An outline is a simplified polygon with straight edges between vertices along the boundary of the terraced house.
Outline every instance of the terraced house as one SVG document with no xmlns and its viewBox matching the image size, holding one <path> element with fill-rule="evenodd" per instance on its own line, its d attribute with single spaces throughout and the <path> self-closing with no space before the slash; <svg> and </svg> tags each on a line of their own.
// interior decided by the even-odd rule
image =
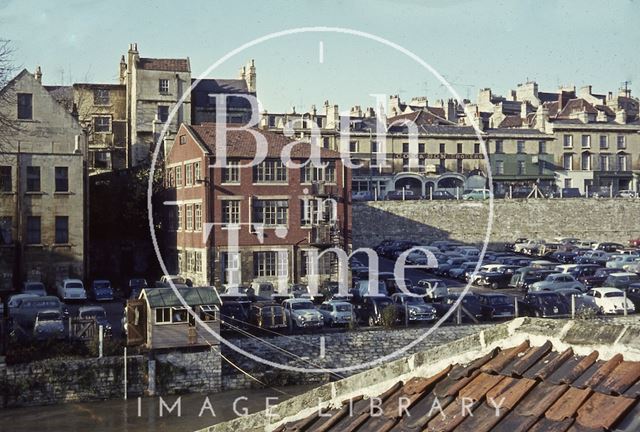
<svg viewBox="0 0 640 432">
<path fill-rule="evenodd" d="M 39 69 L 34 75 L 24 69 L 1 90 L 9 102 L 0 106 L 5 117 L 14 120 L 15 127 L 0 149 L 0 275 L 5 288 L 29 280 L 41 281 L 50 286 L 57 280 L 67 277 L 85 277 L 85 220 L 87 156 L 86 137 L 80 124 L 41 82 L 42 75 Z"/>
<path fill-rule="evenodd" d="M 322 166 L 287 167 L 281 158 L 283 149 L 292 141 L 282 135 L 266 131 L 229 129 L 226 135 L 226 165 L 219 167 L 214 166 L 220 156 L 216 151 L 216 126 L 212 122 L 199 125 L 182 125 L 177 134 L 177 139 L 166 159 L 165 170 L 166 198 L 164 207 L 165 257 L 169 270 L 190 278 L 194 283 L 221 286 L 228 283 L 249 283 L 255 280 L 272 281 L 284 276 L 289 282 L 308 282 L 311 277 L 321 281 L 337 275 L 337 266 L 334 259 L 323 259 L 316 265 L 309 252 L 338 246 L 349 252 L 351 239 L 350 178 L 337 152 L 321 148 Z M 292 162 L 302 164 L 310 157 L 310 144 L 296 144 L 291 153 Z M 252 165 L 256 152 L 256 142 L 251 132 L 263 134 L 267 144 L 266 158 Z M 238 252 L 230 248 L 230 236 L 237 236 Z M 230 280 L 237 274 L 241 280 Z"/>
</svg>

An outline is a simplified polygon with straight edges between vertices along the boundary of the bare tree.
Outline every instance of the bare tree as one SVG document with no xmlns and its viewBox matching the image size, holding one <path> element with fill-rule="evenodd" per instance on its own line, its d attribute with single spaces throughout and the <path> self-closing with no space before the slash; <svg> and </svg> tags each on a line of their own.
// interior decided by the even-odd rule
<svg viewBox="0 0 640 432">
<path fill-rule="evenodd" d="M 12 77 L 16 69 L 13 60 L 14 49 L 11 41 L 4 39 L 0 39 L 0 153 L 8 151 L 11 141 L 11 136 L 20 130 L 19 124 L 16 119 L 8 115 L 6 108 L 16 104 L 16 97 L 15 92 L 10 91 L 6 91 L 5 87 Z"/>
</svg>

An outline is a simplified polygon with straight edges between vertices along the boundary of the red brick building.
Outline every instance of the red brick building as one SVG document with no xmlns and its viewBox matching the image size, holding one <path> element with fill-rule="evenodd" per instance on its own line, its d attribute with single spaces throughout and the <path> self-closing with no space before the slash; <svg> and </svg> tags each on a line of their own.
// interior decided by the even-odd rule
<svg viewBox="0 0 640 432">
<path fill-rule="evenodd" d="M 162 226 L 167 235 L 164 258 L 170 271 L 184 276 L 199 284 L 212 284 L 218 287 L 230 282 L 231 269 L 239 269 L 240 280 L 232 282 L 247 284 L 255 280 L 275 281 L 278 276 L 286 276 L 289 282 L 308 282 L 311 275 L 317 274 L 319 281 L 338 276 L 335 259 L 324 259 L 316 266 L 309 258 L 309 250 L 337 247 L 349 252 L 351 233 L 350 171 L 343 166 L 339 153 L 325 149 L 319 149 L 323 167 L 315 167 L 309 163 L 302 168 L 290 167 L 283 163 L 282 150 L 293 141 L 280 134 L 254 129 L 265 137 L 268 149 L 266 158 L 258 164 L 252 164 L 256 151 L 256 142 L 251 132 L 230 128 L 226 135 L 226 167 L 216 167 L 216 126 L 212 123 L 191 126 L 182 124 L 165 161 L 165 183 L 167 187 Z M 291 161 L 301 165 L 310 158 L 311 144 L 296 144 L 291 150 Z M 239 254 L 228 251 L 230 230 L 238 236 Z"/>
</svg>

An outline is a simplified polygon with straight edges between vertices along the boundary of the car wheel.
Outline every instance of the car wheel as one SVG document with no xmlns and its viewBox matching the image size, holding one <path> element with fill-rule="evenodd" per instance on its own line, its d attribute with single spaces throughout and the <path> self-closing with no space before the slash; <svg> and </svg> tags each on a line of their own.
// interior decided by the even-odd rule
<svg viewBox="0 0 640 432">
<path fill-rule="evenodd" d="M 375 325 L 375 321 L 373 317 L 371 315 L 368 319 L 368 324 L 370 327 L 374 327 Z"/>
<path fill-rule="evenodd" d="M 493 282 L 491 285 L 491 289 L 496 290 L 500 287 L 499 286 L 497 282 Z"/>
</svg>

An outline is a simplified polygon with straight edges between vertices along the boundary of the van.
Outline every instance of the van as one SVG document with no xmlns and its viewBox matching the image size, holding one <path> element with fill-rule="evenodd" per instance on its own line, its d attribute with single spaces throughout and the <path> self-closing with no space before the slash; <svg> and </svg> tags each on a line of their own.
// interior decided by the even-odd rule
<svg viewBox="0 0 640 432">
<path fill-rule="evenodd" d="M 87 294 L 83 284 L 81 280 L 77 279 L 65 279 L 56 283 L 58 297 L 63 301 L 72 300 L 87 300 Z"/>
</svg>

